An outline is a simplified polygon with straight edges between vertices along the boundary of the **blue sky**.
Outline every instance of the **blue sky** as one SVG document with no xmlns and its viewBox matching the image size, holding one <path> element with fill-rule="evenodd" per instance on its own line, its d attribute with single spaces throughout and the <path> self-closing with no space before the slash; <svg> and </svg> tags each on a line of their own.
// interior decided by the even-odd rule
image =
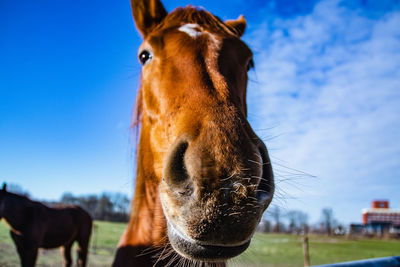
<svg viewBox="0 0 400 267">
<path fill-rule="evenodd" d="M 372 199 L 379 198 L 389 199 L 393 207 L 400 208 L 400 142 L 400 1 L 343 1 L 333 0 L 311 1 L 252 1 L 200 1 L 164 1 L 167 10 L 188 4 L 204 7 L 223 19 L 232 19 L 243 13 L 249 22 L 244 39 L 254 51 L 256 67 L 250 74 L 248 102 L 250 122 L 269 148 L 277 178 L 278 194 L 273 203 L 286 210 L 300 209 L 309 212 L 311 222 L 318 221 L 322 207 L 332 207 L 335 215 L 341 222 L 360 221 L 360 210 L 369 206 Z M 133 144 L 129 127 L 140 71 L 136 53 L 141 41 L 132 21 L 129 1 L 96 1 L 96 5 L 89 1 L 41 0 L 35 2 L 25 0 L 0 2 L 0 177 L 0 181 L 19 184 L 38 199 L 58 199 L 65 190 L 78 194 L 120 191 L 131 195 L 133 187 Z"/>
</svg>

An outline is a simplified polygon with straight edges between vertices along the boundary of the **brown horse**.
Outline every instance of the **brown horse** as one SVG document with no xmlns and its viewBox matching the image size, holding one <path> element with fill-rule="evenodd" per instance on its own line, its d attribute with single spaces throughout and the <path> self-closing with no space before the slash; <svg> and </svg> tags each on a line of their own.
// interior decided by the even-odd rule
<svg viewBox="0 0 400 267">
<path fill-rule="evenodd" d="M 88 246 L 92 228 L 92 218 L 86 211 L 77 206 L 72 206 L 60 208 L 49 208 L 41 203 L 30 200 L 26 197 L 11 193 L 6 191 L 5 183 L 0 193 L 0 219 L 4 218 L 11 228 L 10 234 L 15 244 L 23 267 L 30 267 L 34 266 L 37 258 L 38 248 L 53 248 L 62 246 L 62 251 L 64 259 L 64 266 L 72 266 L 71 251 L 71 247 L 76 240 L 79 244 L 78 253 L 78 266 L 82 267 L 86 265 Z"/>
<path fill-rule="evenodd" d="M 142 65 L 141 87 L 136 102 L 136 119 L 140 126 L 140 134 L 137 149 L 137 171 L 135 195 L 132 202 L 130 222 L 120 241 L 113 266 L 147 266 L 186 265 L 207 266 L 212 265 L 225 266 L 225 261 L 243 252 L 248 246 L 255 229 L 264 211 L 272 200 L 274 189 L 273 173 L 266 147 L 253 131 L 247 120 L 246 92 L 247 72 L 253 65 L 252 52 L 240 38 L 244 32 L 246 25 L 244 17 L 224 22 L 207 11 L 188 6 L 168 13 L 159 0 L 132 0 L 133 17 L 144 41 L 139 50 L 139 60 Z"/>
</svg>

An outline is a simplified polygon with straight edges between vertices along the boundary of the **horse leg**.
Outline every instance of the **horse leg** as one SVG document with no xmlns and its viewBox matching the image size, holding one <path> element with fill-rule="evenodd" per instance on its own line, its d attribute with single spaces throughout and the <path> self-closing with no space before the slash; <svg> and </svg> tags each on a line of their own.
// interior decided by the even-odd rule
<svg viewBox="0 0 400 267">
<path fill-rule="evenodd" d="M 72 265 L 71 248 L 73 244 L 73 242 L 70 243 L 65 245 L 61 247 L 61 251 L 63 258 L 63 266 L 66 267 L 71 267 Z"/>
<path fill-rule="evenodd" d="M 22 261 L 22 267 L 34 267 L 36 262 L 38 252 L 38 248 L 36 247 L 32 247 L 30 248 L 25 250 L 24 255 Z"/>
<path fill-rule="evenodd" d="M 78 241 L 79 246 L 78 247 L 78 266 L 81 267 L 85 267 L 86 265 L 88 249 L 88 242 L 82 242 Z"/>
<path fill-rule="evenodd" d="M 79 235 L 78 240 L 78 264 L 79 267 L 84 267 L 86 266 L 87 258 L 89 243 L 90 238 L 91 230 L 87 231 L 85 231 Z"/>
<path fill-rule="evenodd" d="M 86 266 L 89 246 L 89 244 L 92 228 L 92 222 L 90 217 L 88 223 L 83 223 L 83 224 L 79 232 L 76 240 L 78 241 L 78 267 L 84 267 Z"/>
<path fill-rule="evenodd" d="M 37 258 L 38 248 L 39 247 L 35 246 L 33 242 L 29 242 L 29 240 L 24 239 L 23 236 L 14 233 L 14 232 L 10 231 L 11 236 L 15 244 L 20 258 L 21 264 L 22 267 L 34 267 Z"/>
</svg>

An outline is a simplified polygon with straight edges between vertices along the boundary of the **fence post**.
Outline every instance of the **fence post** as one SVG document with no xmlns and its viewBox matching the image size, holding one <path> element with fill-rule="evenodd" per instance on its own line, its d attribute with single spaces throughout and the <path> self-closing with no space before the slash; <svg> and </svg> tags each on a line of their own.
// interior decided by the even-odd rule
<svg viewBox="0 0 400 267">
<path fill-rule="evenodd" d="M 310 266 L 309 248 L 308 237 L 306 234 L 303 238 L 303 243 L 304 259 L 304 266 Z"/>
<path fill-rule="evenodd" d="M 92 244 L 92 253 L 95 254 L 96 254 L 97 244 L 97 235 L 98 225 L 94 223 L 93 226 Z"/>
</svg>

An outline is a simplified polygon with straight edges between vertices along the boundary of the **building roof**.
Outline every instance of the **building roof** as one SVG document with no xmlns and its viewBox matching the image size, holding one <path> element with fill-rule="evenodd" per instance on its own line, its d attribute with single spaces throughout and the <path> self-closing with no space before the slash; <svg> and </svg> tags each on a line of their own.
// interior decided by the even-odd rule
<svg viewBox="0 0 400 267">
<path fill-rule="evenodd" d="M 363 209 L 362 212 L 363 214 L 367 213 L 371 213 L 388 214 L 400 214 L 400 209 L 394 209 L 378 208 L 371 208 L 369 209 Z"/>
</svg>

